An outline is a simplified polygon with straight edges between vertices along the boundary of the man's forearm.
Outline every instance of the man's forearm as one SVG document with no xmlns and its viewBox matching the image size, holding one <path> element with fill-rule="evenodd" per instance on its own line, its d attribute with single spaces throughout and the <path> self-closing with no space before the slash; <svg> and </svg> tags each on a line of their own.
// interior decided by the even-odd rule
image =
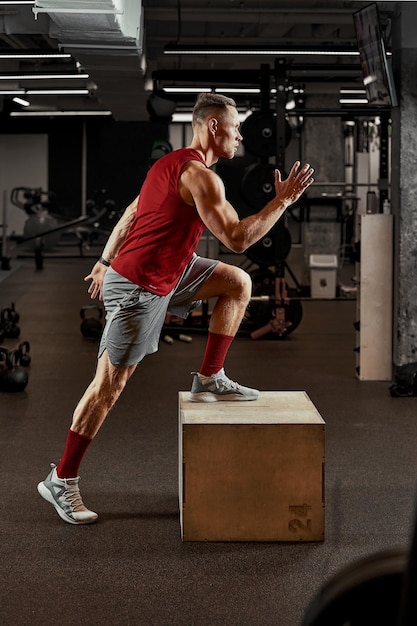
<svg viewBox="0 0 417 626">
<path fill-rule="evenodd" d="M 138 197 L 126 208 L 123 214 L 113 229 L 102 252 L 102 258 L 110 264 L 116 256 L 128 233 L 136 212 Z"/>
</svg>

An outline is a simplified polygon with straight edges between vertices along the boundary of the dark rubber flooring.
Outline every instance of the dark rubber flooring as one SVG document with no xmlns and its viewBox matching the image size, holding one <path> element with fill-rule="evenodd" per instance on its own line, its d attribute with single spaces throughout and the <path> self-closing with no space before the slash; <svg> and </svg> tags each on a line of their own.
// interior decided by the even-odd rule
<svg viewBox="0 0 417 626">
<path fill-rule="evenodd" d="M 390 398 L 388 381 L 360 382 L 355 375 L 355 300 L 303 301 L 303 318 L 298 328 L 284 340 L 255 340 L 239 335 L 233 344 L 225 365 L 229 376 L 261 390 L 306 390 L 326 423 L 326 539 L 320 543 L 181 542 L 178 503 L 178 391 L 190 389 L 191 372 L 199 367 L 205 343 L 204 333 L 193 334 L 191 343 L 176 341 L 171 345 L 161 342 L 159 352 L 143 361 L 88 451 L 81 468 L 81 489 L 86 504 L 100 515 L 98 524 L 80 527 L 65 524 L 37 492 L 35 485 L 47 475 L 50 461 L 58 462 L 76 402 L 90 381 L 95 365 L 96 342 L 86 340 L 80 333 L 80 307 L 91 304 L 83 279 L 92 265 L 91 259 L 46 259 L 43 271 L 37 271 L 31 259 L 22 260 L 0 283 L 0 308 L 14 304 L 20 316 L 21 337 L 7 340 L 2 345 L 11 349 L 22 340 L 30 341 L 31 362 L 28 385 L 23 393 L 0 393 L 0 467 L 1 495 L 0 518 L 0 623 L 4 626 L 130 626 L 299 626 L 308 606 L 324 584 L 344 567 L 371 554 L 409 546 L 414 525 L 417 466 L 417 398 Z"/>
</svg>

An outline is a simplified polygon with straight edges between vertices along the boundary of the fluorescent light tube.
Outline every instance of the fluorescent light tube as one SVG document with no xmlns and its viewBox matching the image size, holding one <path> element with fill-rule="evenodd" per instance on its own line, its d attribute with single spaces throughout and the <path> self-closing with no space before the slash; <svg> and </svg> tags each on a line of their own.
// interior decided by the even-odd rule
<svg viewBox="0 0 417 626">
<path fill-rule="evenodd" d="M 112 111 L 102 111 L 85 110 L 81 111 L 33 111 L 11 112 L 9 117 L 46 117 L 85 116 L 107 116 L 112 115 Z"/>
</svg>

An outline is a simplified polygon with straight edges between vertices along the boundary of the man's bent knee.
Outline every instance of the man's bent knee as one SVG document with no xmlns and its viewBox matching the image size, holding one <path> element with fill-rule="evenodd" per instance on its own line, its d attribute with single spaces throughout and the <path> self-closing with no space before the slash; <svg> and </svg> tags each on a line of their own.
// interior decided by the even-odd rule
<svg viewBox="0 0 417 626">
<path fill-rule="evenodd" d="M 250 275 L 244 270 L 236 266 L 235 271 L 234 279 L 235 285 L 235 291 L 237 292 L 239 299 L 249 301 L 251 296 L 252 290 L 252 281 Z"/>
<path fill-rule="evenodd" d="M 224 297 L 247 302 L 251 299 L 252 282 L 248 273 L 239 267 L 220 262 L 211 275 L 200 288 L 195 295 L 195 300 L 203 300 L 215 297 L 222 298 Z"/>
</svg>

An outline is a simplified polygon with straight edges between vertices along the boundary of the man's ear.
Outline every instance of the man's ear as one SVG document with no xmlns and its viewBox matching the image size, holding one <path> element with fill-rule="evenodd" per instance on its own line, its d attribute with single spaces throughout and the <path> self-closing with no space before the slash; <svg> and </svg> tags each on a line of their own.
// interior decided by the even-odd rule
<svg viewBox="0 0 417 626">
<path fill-rule="evenodd" d="M 210 118 L 208 124 L 209 131 L 214 135 L 216 134 L 218 125 L 218 122 L 216 118 Z"/>
</svg>

